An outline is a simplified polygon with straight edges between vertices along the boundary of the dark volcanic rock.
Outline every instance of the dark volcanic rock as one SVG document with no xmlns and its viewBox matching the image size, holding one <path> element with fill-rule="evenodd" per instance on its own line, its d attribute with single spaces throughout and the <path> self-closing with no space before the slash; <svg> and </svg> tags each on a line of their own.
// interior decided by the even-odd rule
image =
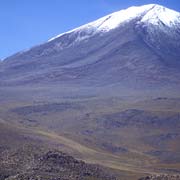
<svg viewBox="0 0 180 180">
<path fill-rule="evenodd" d="M 16 151 L 11 151 L 1 152 L 0 173 L 0 180 L 4 180 L 8 178 L 8 180 L 61 180 L 87 180 L 91 179 L 96 180 L 116 180 L 116 178 L 110 175 L 97 165 L 93 165 L 87 164 L 85 162 L 74 159 L 72 156 L 69 156 L 59 151 L 49 151 L 45 153 L 42 149 L 38 149 L 32 148 L 29 146 L 23 149 L 19 149 Z"/>
<path fill-rule="evenodd" d="M 102 118 L 102 122 L 103 122 L 105 127 L 110 128 L 118 128 L 127 126 L 131 126 L 142 127 L 147 126 L 153 128 L 164 127 L 168 128 L 167 127 L 179 128 L 180 126 L 180 122 L 179 113 L 174 113 L 173 115 L 169 115 L 164 117 L 156 114 L 156 113 L 149 111 L 140 110 L 136 109 L 130 109 L 117 113 L 115 113 L 107 115 Z"/>
<path fill-rule="evenodd" d="M 165 175 L 154 175 L 145 177 L 143 178 L 138 179 L 140 180 L 180 180 L 180 175 L 169 175 L 163 174 Z"/>
</svg>

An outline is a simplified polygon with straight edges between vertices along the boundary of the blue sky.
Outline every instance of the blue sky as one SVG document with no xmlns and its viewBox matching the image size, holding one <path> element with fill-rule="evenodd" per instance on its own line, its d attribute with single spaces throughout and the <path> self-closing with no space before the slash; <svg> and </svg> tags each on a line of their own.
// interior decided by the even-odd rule
<svg viewBox="0 0 180 180">
<path fill-rule="evenodd" d="M 44 42 L 56 35 L 74 28 L 89 22 L 97 19 L 103 16 L 118 10 L 131 6 L 147 4 L 154 3 L 161 4 L 165 6 L 175 10 L 180 11 L 180 0 L 0 0 L 0 24 L 1 22 L 0 31 L 0 59 L 2 59 L 17 52 L 22 50 Z"/>
</svg>

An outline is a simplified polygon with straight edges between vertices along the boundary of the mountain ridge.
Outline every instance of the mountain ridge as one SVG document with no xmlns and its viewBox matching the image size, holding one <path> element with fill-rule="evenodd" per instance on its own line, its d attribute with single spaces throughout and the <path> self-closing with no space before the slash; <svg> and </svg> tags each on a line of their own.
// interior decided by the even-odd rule
<svg viewBox="0 0 180 180">
<path fill-rule="evenodd" d="M 142 21 L 147 21 L 155 18 L 149 17 L 148 16 L 149 12 L 152 12 L 152 10 L 159 12 L 163 12 L 165 17 L 167 18 L 168 17 L 167 14 L 172 16 L 170 17 L 172 18 L 166 19 L 162 17 L 161 18 L 161 22 L 163 18 L 164 22 L 165 21 L 166 25 L 171 25 L 175 22 L 180 18 L 180 13 L 177 12 L 173 10 L 169 9 L 157 4 L 147 4 L 149 5 L 139 6 L 133 6 L 129 8 L 121 10 L 105 16 L 99 19 L 86 24 L 74 29 L 58 35 L 50 39 L 49 41 L 51 41 L 65 34 L 80 30 L 84 28 L 92 27 L 95 26 L 96 29 L 97 27 L 97 31 L 104 31 L 106 32 L 115 28 L 116 28 L 122 23 L 132 19 L 136 17 L 140 17 Z M 109 25 L 107 21 L 113 21 L 113 17 L 115 20 L 117 20 L 112 23 L 110 22 Z M 158 14 L 156 14 L 156 19 L 158 18 Z M 106 24 L 108 25 L 103 25 Z"/>
<path fill-rule="evenodd" d="M 110 14 L 91 22 L 71 30 L 65 32 L 51 38 L 48 41 L 33 47 L 26 50 L 21 51 L 13 55 L 18 55 L 27 52 L 33 48 L 37 47 L 57 39 L 58 38 L 62 37 L 64 35 L 79 31 L 84 29 L 88 29 L 89 27 L 90 34 L 94 35 L 94 33 L 103 32 L 108 32 L 108 31 L 116 28 L 123 23 L 136 17 L 139 17 L 142 22 L 149 21 L 152 23 L 151 19 L 157 20 L 158 19 L 158 15 L 156 14 L 157 17 L 155 18 L 148 17 L 149 10 L 152 16 L 153 14 L 151 10 L 155 9 L 160 12 L 164 12 L 166 11 L 165 17 L 168 18 L 167 20 L 163 18 L 163 19 L 164 20 L 166 25 L 168 24 L 169 26 L 174 24 L 173 20 L 176 21 L 178 20 L 176 19 L 180 19 L 180 13 L 176 11 L 170 9 L 158 4 L 147 4 L 149 5 L 137 6 L 133 6 L 129 8 L 120 10 Z M 108 24 L 107 20 L 109 21 L 114 18 L 114 22 Z M 82 40 L 87 40 L 85 39 L 89 37 L 87 34 L 87 37 L 82 37 Z M 171 15 L 170 19 L 166 14 Z M 4 59 L 5 60 L 12 56 L 10 56 Z M 155 22 L 153 23 L 159 23 L 157 22 L 153 21 Z M 77 41 L 79 40 L 81 39 L 77 39 Z"/>
<path fill-rule="evenodd" d="M 170 86 L 179 84 L 180 75 L 179 71 L 180 65 L 180 36 L 179 32 L 180 14 L 174 11 L 159 5 L 153 4 L 137 7 L 133 7 L 113 13 L 90 23 L 60 35 L 56 38 L 33 48 L 27 51 L 19 53 L 8 58 L 1 63 L 0 68 L 0 74 L 2 78 L 0 84 L 11 84 L 53 83 L 59 81 L 84 85 L 91 84 L 103 86 L 105 84 L 121 84 L 121 86 L 136 86 L 140 88 L 158 86 Z M 165 17 L 171 15 L 166 19 Z"/>
</svg>

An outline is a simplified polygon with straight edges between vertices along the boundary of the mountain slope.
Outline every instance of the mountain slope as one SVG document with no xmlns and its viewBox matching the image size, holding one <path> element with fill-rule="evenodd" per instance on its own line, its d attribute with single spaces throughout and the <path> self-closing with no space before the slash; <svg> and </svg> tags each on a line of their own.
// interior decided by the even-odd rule
<svg viewBox="0 0 180 180">
<path fill-rule="evenodd" d="M 180 14 L 161 6 L 155 4 L 138 7 L 132 7 L 126 10 L 120 11 L 104 17 L 98 20 L 53 38 L 46 43 L 35 47 L 27 51 L 19 53 L 8 58 L 0 65 L 1 84 L 43 83 L 61 82 L 79 83 L 83 85 L 91 84 L 100 85 L 120 84 L 125 86 L 142 88 L 155 86 L 167 86 L 179 83 L 180 53 L 180 33 Z"/>
</svg>

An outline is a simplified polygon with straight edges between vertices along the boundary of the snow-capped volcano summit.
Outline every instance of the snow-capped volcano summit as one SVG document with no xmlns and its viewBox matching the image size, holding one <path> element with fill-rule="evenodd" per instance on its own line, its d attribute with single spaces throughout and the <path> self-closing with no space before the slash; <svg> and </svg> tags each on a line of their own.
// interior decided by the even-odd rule
<svg viewBox="0 0 180 180">
<path fill-rule="evenodd" d="M 170 26 L 175 25 L 180 22 L 180 13 L 177 12 L 164 7 L 160 5 L 152 4 L 148 4 L 150 5 L 139 6 L 141 7 L 134 6 L 127 9 L 116 12 L 101 18 L 95 21 L 82 26 L 67 32 L 60 34 L 57 36 L 50 39 L 49 41 L 51 41 L 62 36 L 62 35 L 67 34 L 74 32 L 80 32 L 85 31 L 88 33 L 84 35 L 84 37 L 78 38 L 82 40 L 83 40 L 87 38 L 91 35 L 91 36 L 95 34 L 96 33 L 103 32 L 107 32 L 120 26 L 121 24 L 126 23 L 134 19 L 137 19 L 137 23 L 143 22 L 146 23 L 150 23 L 155 25 L 159 25 L 161 23 L 160 22 L 167 26 Z"/>
<path fill-rule="evenodd" d="M 59 35 L 49 40 L 48 42 L 12 56 L 4 60 L 0 66 L 0 71 L 1 79 L 4 83 L 13 81 L 15 83 L 52 82 L 56 81 L 72 83 L 99 85 L 119 84 L 123 86 L 136 86 L 146 88 L 155 84 L 159 86 L 173 83 L 180 84 L 180 13 L 156 4 L 151 4 L 138 7 L 132 7 L 111 14 L 72 30 Z"/>
<path fill-rule="evenodd" d="M 145 13 L 156 5 L 146 5 L 142 7 L 131 7 L 125 10 L 122 10 L 111 14 L 103 17 L 97 20 L 72 30 L 62 34 L 60 34 L 57 36 L 50 39 L 49 41 L 54 40 L 54 39 L 59 37 L 63 35 L 68 33 L 80 31 L 85 30 L 90 30 L 96 32 L 96 33 L 100 31 L 104 31 L 106 32 L 113 29 L 117 27 L 122 23 L 130 20 L 136 17 L 140 16 Z"/>
<path fill-rule="evenodd" d="M 179 25 L 180 21 L 180 13 L 179 13 L 175 11 L 164 7 L 159 5 L 153 5 L 151 9 L 145 14 L 141 20 L 143 22 L 147 22 L 155 25 L 159 25 L 159 21 L 160 22 L 167 26 Z"/>
</svg>

